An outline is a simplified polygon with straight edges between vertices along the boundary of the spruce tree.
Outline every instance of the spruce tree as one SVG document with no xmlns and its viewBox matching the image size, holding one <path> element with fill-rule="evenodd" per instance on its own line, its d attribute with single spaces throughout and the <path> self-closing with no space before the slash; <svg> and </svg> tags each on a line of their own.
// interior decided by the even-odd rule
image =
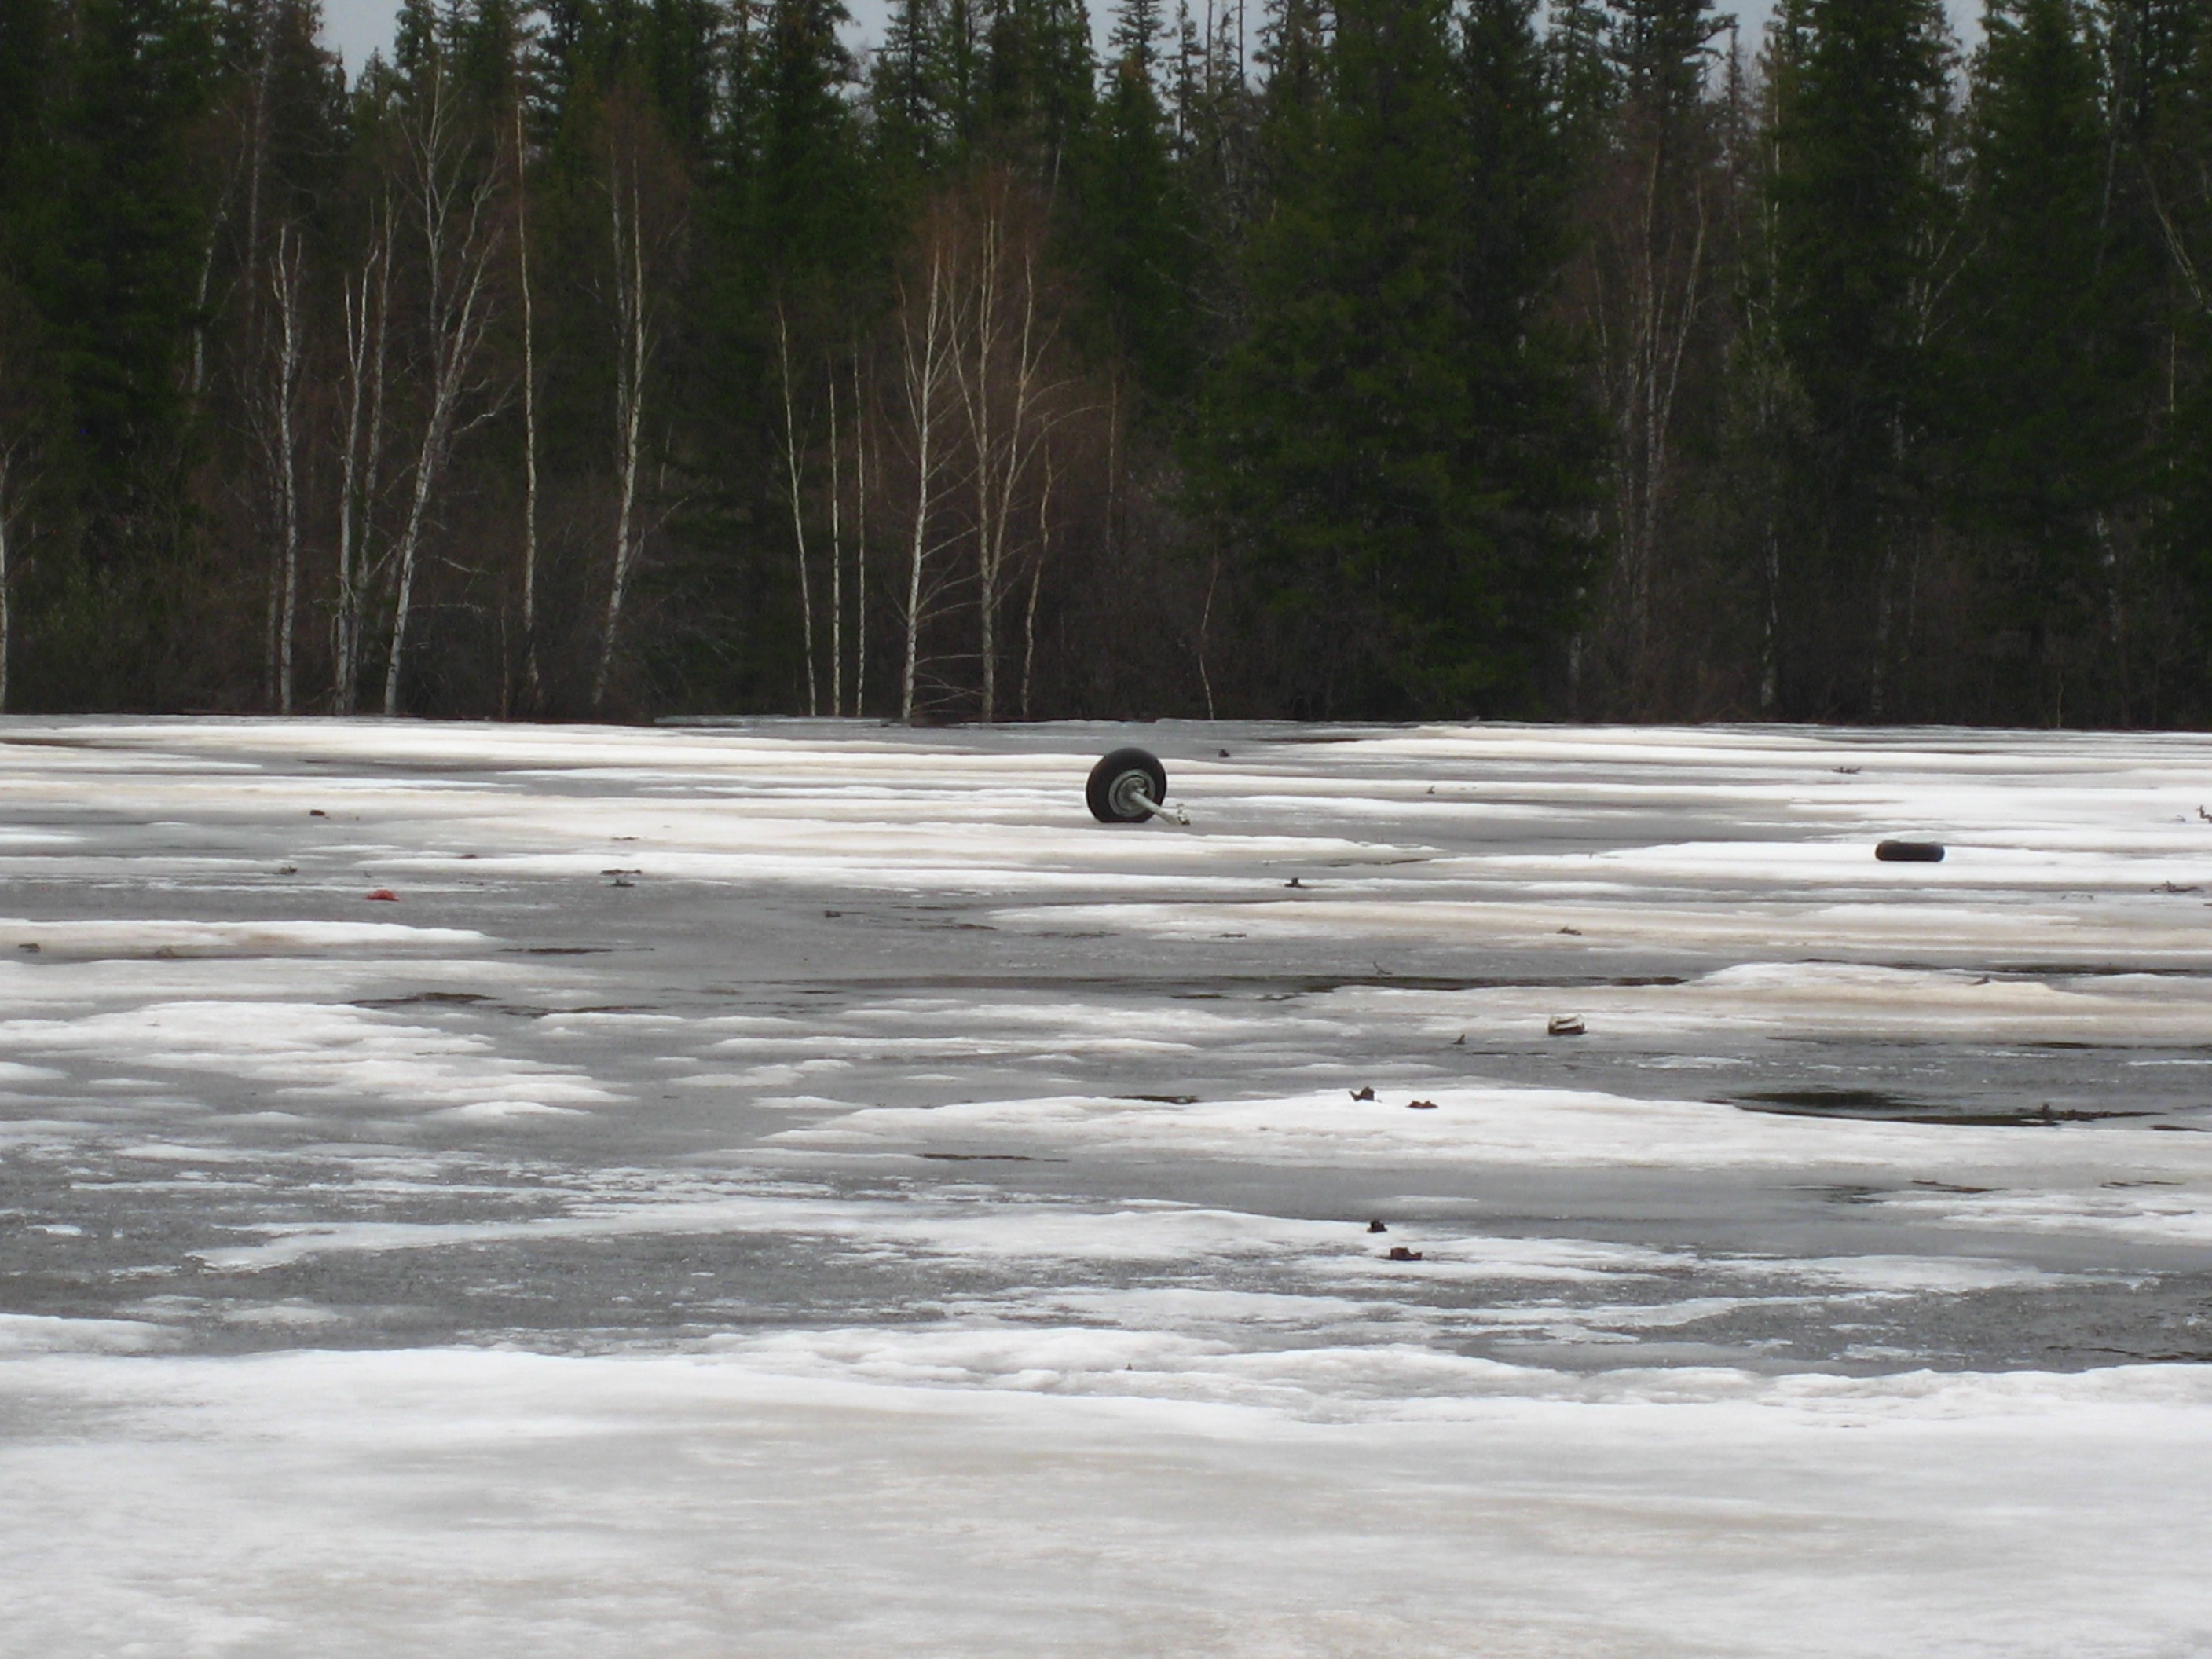
<svg viewBox="0 0 2212 1659">
<path fill-rule="evenodd" d="M 1092 313 L 1088 326 L 1094 354 L 1126 362 L 1140 387 L 1170 404 L 1188 395 L 1194 368 L 1193 292 L 1197 253 L 1187 204 L 1176 174 L 1166 120 L 1157 88 L 1158 16 L 1156 0 L 1125 0 L 1110 37 L 1115 52 L 1079 170 L 1074 223 L 1069 234 L 1073 260 L 1089 279 Z"/>
<path fill-rule="evenodd" d="M 77 9 L 57 125 L 56 199 L 29 286 L 53 343 L 66 412 L 57 426 L 70 435 L 68 459 L 83 532 L 53 626 L 51 686 L 69 703 L 87 708 L 137 702 L 159 695 L 171 607 L 195 545 L 198 526 L 189 483 L 197 436 L 185 366 L 208 231 L 206 205 L 192 168 L 196 136 L 215 65 L 215 16 L 199 0 L 87 0 Z"/>
<path fill-rule="evenodd" d="M 1271 112 L 1267 136 L 1276 174 L 1269 217 L 1255 232 L 1244 273 L 1252 322 L 1213 383 L 1196 459 L 1206 501 L 1290 636 L 1296 706 L 1306 712 L 1466 712 L 1512 705 L 1526 696 L 1538 654 L 1580 572 L 1548 556 L 1559 545 L 1544 524 L 1561 496 L 1544 463 L 1562 389 L 1524 356 L 1534 302 L 1514 247 L 1483 247 L 1473 230 L 1491 195 L 1528 187 L 1510 110 L 1477 104 L 1455 64 L 1449 14 L 1436 0 L 1356 0 L 1339 6 L 1318 99 L 1294 80 Z M 1511 43 L 1519 64 L 1484 64 L 1480 73 L 1526 76 L 1514 91 L 1544 105 L 1526 33 Z M 1303 70 L 1303 32 L 1285 9 L 1276 71 Z"/>
<path fill-rule="evenodd" d="M 2117 327 L 2136 269 L 2111 246 L 2104 196 L 2108 135 L 2086 21 L 2069 0 L 1996 0 L 1986 12 L 1973 114 L 1972 258 L 1962 277 L 1958 370 L 1946 404 L 1961 428 L 1956 484 L 1960 507 L 1984 541 L 2002 612 L 1989 621 L 2025 635 L 2037 664 L 2046 664 L 2063 643 L 2101 634 L 2118 599 L 2107 578 L 2112 527 L 2140 365 Z M 2047 715 L 2058 707 L 2056 685 L 2044 707 L 2020 713 Z"/>
<path fill-rule="evenodd" d="M 1780 344 L 1807 409 L 1805 444 L 1792 459 L 1798 521 L 1792 528 L 1788 607 L 1793 635 L 1784 658 L 1784 702 L 1799 715 L 1887 714 L 1900 591 L 1898 566 L 1928 511 L 1923 482 L 1933 380 L 1923 303 L 1935 288 L 1932 262 L 1946 206 L 1938 174 L 1940 123 L 1947 88 L 1942 15 L 1932 0 L 1800 0 L 1785 20 L 1796 52 L 1778 66 L 1771 248 Z"/>
</svg>

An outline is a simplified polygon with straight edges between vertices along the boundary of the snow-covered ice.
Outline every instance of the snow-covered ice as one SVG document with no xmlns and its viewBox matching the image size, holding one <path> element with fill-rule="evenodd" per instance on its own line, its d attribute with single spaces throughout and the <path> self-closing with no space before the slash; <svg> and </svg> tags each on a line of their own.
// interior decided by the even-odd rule
<svg viewBox="0 0 2212 1659">
<path fill-rule="evenodd" d="M 2212 1650 L 2212 738 L 2010 732 L 1157 725 L 917 732 L 831 721 L 637 729 L 74 718 L 0 724 L 0 1655 L 701 1654 L 2188 1655 Z M 1194 826 L 1098 827 L 1081 805 L 1090 761 L 1129 739 L 1161 750 Z M 1875 863 L 1886 836 L 1943 840 L 1941 866 Z"/>
</svg>

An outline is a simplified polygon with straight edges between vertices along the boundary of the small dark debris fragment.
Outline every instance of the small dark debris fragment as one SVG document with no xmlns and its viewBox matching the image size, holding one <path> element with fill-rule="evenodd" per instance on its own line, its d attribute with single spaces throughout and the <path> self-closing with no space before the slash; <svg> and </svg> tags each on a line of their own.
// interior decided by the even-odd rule
<svg viewBox="0 0 2212 1659">
<path fill-rule="evenodd" d="M 1834 772 L 1840 775 L 1856 775 L 1861 772 L 1863 767 L 1856 765 L 1839 766 L 1832 769 Z"/>
<path fill-rule="evenodd" d="M 1877 860 L 1887 862 L 1942 862 L 1945 856 L 1945 848 L 1940 843 L 1886 839 L 1878 844 L 1874 853 Z"/>
<path fill-rule="evenodd" d="M 1426 792 L 1427 795 L 1433 796 L 1437 793 L 1435 786 L 1430 786 Z"/>
<path fill-rule="evenodd" d="M 1287 888 L 1293 889 L 1298 889 L 1304 886 L 1299 878 L 1294 876 L 1285 884 Z"/>
<path fill-rule="evenodd" d="M 2178 884 L 2171 881 L 2165 882 L 2155 890 L 2169 894 L 2193 894 L 2203 890 L 2199 886 Z"/>
<path fill-rule="evenodd" d="M 1356 1102 L 1372 1102 L 1376 1097 L 1374 1090 L 1370 1087 L 1364 1086 L 1357 1090 L 1350 1091 L 1352 1099 Z"/>
<path fill-rule="evenodd" d="M 1388 1233 L 1389 1228 L 1380 1218 L 1370 1219 L 1366 1231 L 1370 1234 Z"/>
<path fill-rule="evenodd" d="M 1218 750 L 1218 758 L 1227 759 L 1231 757 L 1231 751 L 1224 748 Z"/>
<path fill-rule="evenodd" d="M 2199 805 L 2196 810 L 2199 817 L 2209 823 L 2212 823 L 2212 812 L 2208 812 L 2203 805 Z"/>
<path fill-rule="evenodd" d="M 1418 1261 L 1425 1259 L 1422 1252 L 1415 1251 L 1403 1246 L 1392 1247 L 1389 1254 L 1388 1259 L 1394 1261 Z"/>
<path fill-rule="evenodd" d="M 601 874 L 611 876 L 642 875 L 643 872 L 641 868 L 611 868 L 602 870 Z"/>
<path fill-rule="evenodd" d="M 295 875 L 298 873 L 298 867 L 294 865 L 287 864 L 278 866 L 277 873 L 285 876 Z"/>
<path fill-rule="evenodd" d="M 823 914 L 825 919 L 840 919 L 843 914 L 841 910 L 832 909 L 825 909 Z"/>
<path fill-rule="evenodd" d="M 1408 1109 L 1417 1110 L 1431 1110 L 1439 1109 L 1436 1102 L 1427 1100 L 1417 1099 L 1408 1102 Z"/>
<path fill-rule="evenodd" d="M 367 901 L 388 902 L 398 902 L 398 896 L 395 891 L 388 889 L 380 888 L 370 892 L 366 896 Z"/>
<path fill-rule="evenodd" d="M 1454 1042 L 1451 1046 L 1464 1046 L 1466 1042 L 1466 1035 L 1463 1031 L 1460 1036 L 1455 1038 Z"/>
<path fill-rule="evenodd" d="M 1578 1036 L 1585 1034 L 1585 1026 L 1582 1017 L 1576 1015 L 1562 1015 L 1551 1018 L 1547 1024 L 1547 1034 L 1554 1036 Z"/>
<path fill-rule="evenodd" d="M 308 816 L 315 817 L 328 817 L 328 813 L 321 809 L 309 809 Z"/>
<path fill-rule="evenodd" d="M 1559 934 L 1563 935 L 1582 937 L 1582 931 L 1571 926 L 1564 926 L 1558 930 Z"/>
<path fill-rule="evenodd" d="M 37 942 L 25 942 L 18 945 L 17 948 L 19 951 L 33 954 L 41 953 L 42 946 Z"/>
</svg>

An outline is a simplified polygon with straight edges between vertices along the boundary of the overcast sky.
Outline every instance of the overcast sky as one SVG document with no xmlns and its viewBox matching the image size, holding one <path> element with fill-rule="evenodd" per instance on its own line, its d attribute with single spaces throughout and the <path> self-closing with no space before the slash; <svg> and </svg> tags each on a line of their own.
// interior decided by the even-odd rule
<svg viewBox="0 0 2212 1659">
<path fill-rule="evenodd" d="M 326 38 L 343 55 L 350 71 L 357 72 L 372 50 L 389 50 L 398 6 L 395 0 L 324 0 Z M 856 20 L 859 39 L 866 40 L 879 38 L 890 0 L 845 0 Z M 1741 20 L 1747 45 L 1755 41 L 1771 11 L 1771 0 L 1747 0 L 1734 9 Z M 1947 0 L 1954 26 L 1975 34 L 1979 11 L 1978 0 Z M 1107 8 L 1104 0 L 1094 0 L 1094 10 L 1103 34 Z M 1717 8 L 1724 12 L 1731 9 L 1723 3 Z"/>
</svg>

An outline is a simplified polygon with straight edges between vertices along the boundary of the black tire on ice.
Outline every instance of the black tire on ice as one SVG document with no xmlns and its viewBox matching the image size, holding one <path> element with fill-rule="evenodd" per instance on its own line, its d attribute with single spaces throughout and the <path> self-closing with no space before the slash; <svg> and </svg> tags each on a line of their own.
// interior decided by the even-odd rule
<svg viewBox="0 0 2212 1659">
<path fill-rule="evenodd" d="M 1108 753 L 1093 768 L 1086 785 L 1086 801 L 1092 816 L 1103 823 L 1141 823 L 1154 816 L 1152 808 L 1139 805 L 1134 798 L 1139 794 L 1156 805 L 1165 801 L 1166 775 L 1159 760 L 1141 748 L 1127 747 Z"/>
<path fill-rule="evenodd" d="M 1879 843 L 1875 849 L 1875 857 L 1879 861 L 1926 862 L 1942 862 L 1945 856 L 1945 848 L 1941 843 L 1887 840 Z"/>
</svg>

